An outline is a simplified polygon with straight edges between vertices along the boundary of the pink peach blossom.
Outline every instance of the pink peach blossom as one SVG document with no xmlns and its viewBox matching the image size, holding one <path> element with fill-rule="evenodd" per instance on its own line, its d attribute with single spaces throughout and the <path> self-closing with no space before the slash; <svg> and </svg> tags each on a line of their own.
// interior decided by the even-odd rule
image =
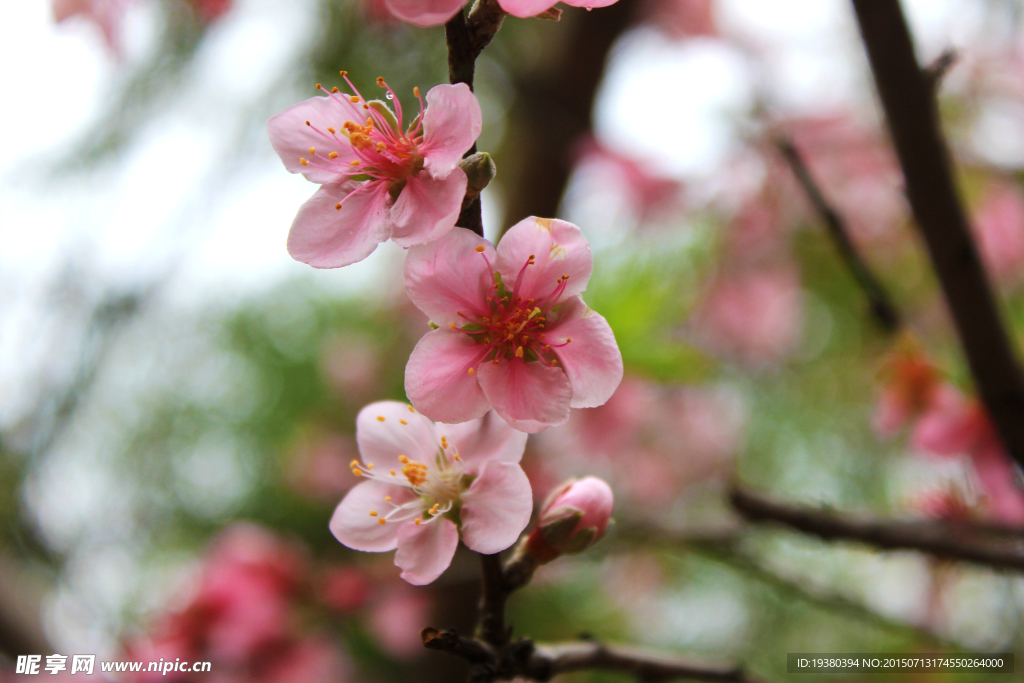
<svg viewBox="0 0 1024 683">
<path fill-rule="evenodd" d="M 659 209 L 680 203 L 684 187 L 680 181 L 659 175 L 642 162 L 602 145 L 596 138 L 590 136 L 577 147 L 578 165 L 591 166 L 607 171 L 608 180 L 626 191 L 637 214 L 642 218 L 648 217 Z"/>
<path fill-rule="evenodd" d="M 217 20 L 231 10 L 234 0 L 191 0 L 194 7 L 202 20 L 207 23 L 211 23 Z"/>
<path fill-rule="evenodd" d="M 466 0 L 384 0 L 387 9 L 391 15 L 406 22 L 425 27 L 444 24 L 463 8 Z"/>
<path fill-rule="evenodd" d="M 498 0 L 502 9 L 507 13 L 520 18 L 527 18 L 539 15 L 554 7 L 558 0 Z M 604 7 L 614 4 L 617 0 L 560 0 L 567 5 L 589 9 Z"/>
<path fill-rule="evenodd" d="M 268 131 L 272 145 L 288 170 L 322 186 L 299 210 L 288 236 L 288 250 L 293 258 L 318 268 L 331 268 L 349 265 L 367 257 L 379 243 L 390 239 L 405 247 L 438 239 L 454 227 L 466 192 L 467 178 L 459 164 L 464 153 L 472 146 L 482 129 L 481 111 L 476 97 L 465 84 L 436 86 L 427 93 L 425 110 L 418 88 L 413 90 L 420 102 L 420 113 L 403 133 L 404 119 L 398 98 L 382 79 L 377 79 L 394 103 L 394 113 L 381 101 L 366 101 L 342 72 L 355 95 L 347 95 L 334 88 L 323 97 L 315 97 L 292 106 L 268 120 Z"/>
<path fill-rule="evenodd" d="M 882 390 L 877 401 L 872 423 L 875 433 L 881 438 L 891 438 L 912 419 L 916 418 L 932 406 L 933 402 L 939 398 L 939 392 L 947 390 L 941 385 L 939 372 L 914 343 L 908 341 L 885 361 L 882 370 Z"/>
<path fill-rule="evenodd" d="M 1016 184 L 1009 182 L 994 182 L 989 185 L 975 214 L 973 225 L 980 253 L 994 278 L 1004 283 L 1019 280 L 1024 262 L 1024 194 Z"/>
<path fill-rule="evenodd" d="M 612 331 L 605 319 L 587 307 L 579 295 L 584 291 L 592 270 L 591 250 L 579 228 L 562 220 L 529 217 L 508 230 L 497 249 L 467 229 L 454 230 L 440 240 L 410 250 L 405 267 L 406 290 L 415 304 L 440 327 L 421 338 L 407 363 L 405 380 L 406 392 L 415 407 L 430 417 L 455 424 L 478 418 L 492 408 L 515 429 L 532 433 L 566 422 L 571 408 L 595 407 L 607 402 L 623 376 L 622 359 Z"/>
<path fill-rule="evenodd" d="M 528 523 L 532 510 L 532 494 L 529 482 L 519 465 L 527 436 L 510 428 L 492 413 L 459 425 L 435 424 L 406 404 L 385 401 L 368 405 L 357 415 L 357 439 L 362 461 L 352 461 L 353 473 L 367 480 L 353 488 L 337 507 L 329 525 L 332 532 L 343 545 L 365 552 L 384 552 L 397 549 L 395 564 L 403 570 L 400 577 L 415 585 L 430 584 L 449 566 L 461 536 L 468 548 L 484 554 L 494 554 L 511 546 Z"/>
</svg>

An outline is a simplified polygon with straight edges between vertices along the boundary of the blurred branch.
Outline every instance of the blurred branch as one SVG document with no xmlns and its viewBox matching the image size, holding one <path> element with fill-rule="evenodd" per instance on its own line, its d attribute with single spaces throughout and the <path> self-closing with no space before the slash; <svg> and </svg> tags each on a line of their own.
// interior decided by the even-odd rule
<svg viewBox="0 0 1024 683">
<path fill-rule="evenodd" d="M 934 77 L 920 68 L 916 59 L 912 39 L 898 0 L 852 0 L 888 124 L 904 174 L 908 198 L 931 257 L 981 397 L 1007 450 L 1018 463 L 1024 464 L 1024 375 L 1017 361 L 970 232 L 966 213 L 955 184 L 952 160 L 942 134 L 934 91 Z"/>
<path fill-rule="evenodd" d="M 850 273 L 867 296 L 871 312 L 878 323 L 888 333 L 896 332 L 902 325 L 901 318 L 884 287 L 867 265 L 852 242 L 845 221 L 835 208 L 827 201 L 799 152 L 788 138 L 779 138 L 775 144 L 789 165 L 827 229 Z"/>
<path fill-rule="evenodd" d="M 937 92 L 938 87 L 945 75 L 955 62 L 958 56 L 955 50 L 951 48 L 947 48 L 929 65 L 925 69 L 925 75 L 933 92 Z"/>
<path fill-rule="evenodd" d="M 965 523 L 949 523 L 933 521 L 909 522 L 889 521 L 843 515 L 826 510 L 808 506 L 783 504 L 735 487 L 730 494 L 731 505 L 747 520 L 756 523 L 777 523 L 826 540 L 847 540 L 856 541 L 885 550 L 915 550 L 948 559 L 965 561 L 1000 569 L 1024 571 L 1024 553 L 1016 548 L 979 540 L 978 535 L 984 533 L 984 528 L 976 529 Z"/>
<path fill-rule="evenodd" d="M 21 654 L 45 653 L 53 651 L 45 635 L 40 617 L 41 605 L 45 589 L 32 573 L 15 557 L 6 552 L 0 551 L 0 651 L 6 654 L 12 659 Z"/>
<path fill-rule="evenodd" d="M 609 646 L 593 641 L 535 646 L 529 639 L 522 639 L 500 650 L 496 650 L 477 640 L 464 638 L 451 631 L 442 631 L 427 627 L 420 633 L 426 648 L 443 652 L 463 659 L 471 664 L 470 682 L 475 683 L 486 683 L 520 677 L 544 682 L 559 674 L 589 670 L 619 671 L 632 674 L 644 682 L 667 681 L 681 679 L 743 683 L 756 681 L 745 675 L 740 667 L 703 664 L 659 654 L 618 646 Z"/>
<path fill-rule="evenodd" d="M 602 81 L 609 52 L 618 39 L 633 23 L 639 3 L 635 0 L 622 0 L 594 12 L 570 9 L 569 36 L 557 59 L 546 60 L 536 72 L 518 82 L 519 100 L 515 107 L 516 172 L 509 188 L 504 230 L 525 217 L 532 216 L 551 217 L 556 215 L 574 165 L 573 149 L 592 129 L 592 111 L 597 91 Z"/>
</svg>

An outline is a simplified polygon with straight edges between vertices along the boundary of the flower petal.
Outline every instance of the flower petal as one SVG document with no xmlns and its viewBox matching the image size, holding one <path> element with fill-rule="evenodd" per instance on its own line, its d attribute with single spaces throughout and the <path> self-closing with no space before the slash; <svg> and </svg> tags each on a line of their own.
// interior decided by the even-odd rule
<svg viewBox="0 0 1024 683">
<path fill-rule="evenodd" d="M 425 158 L 424 168 L 435 178 L 444 178 L 456 167 L 479 136 L 482 129 L 482 115 L 478 99 L 465 83 L 450 85 L 444 84 L 433 87 L 426 95 L 427 106 L 423 116 L 424 139 L 419 151 Z"/>
<path fill-rule="evenodd" d="M 406 185 L 401 191 L 391 210 L 392 231 L 391 238 L 404 248 L 436 240 L 452 230 L 459 216 L 467 185 L 467 177 L 461 169 L 457 169 L 443 179 L 435 179 L 425 172 L 408 178 Z"/>
<path fill-rule="evenodd" d="M 370 516 L 369 512 L 374 509 L 383 513 L 389 504 L 384 500 L 385 496 L 392 496 L 392 503 L 399 505 L 412 499 L 414 495 L 407 489 L 369 480 L 357 485 L 349 491 L 334 512 L 329 526 L 332 533 L 342 544 L 355 550 L 370 552 L 383 552 L 395 549 L 398 543 L 399 530 L 403 523 L 379 523 L 379 517 Z"/>
<path fill-rule="evenodd" d="M 568 420 L 572 390 L 569 380 L 560 368 L 544 366 L 540 361 L 526 362 L 517 358 L 501 360 L 497 366 L 489 362 L 481 364 L 477 371 L 479 382 L 487 399 L 494 407 L 495 411 L 515 429 L 530 433 L 536 433 L 550 426 L 562 424 Z"/>
<path fill-rule="evenodd" d="M 529 522 L 533 507 L 532 491 L 528 478 L 520 466 L 514 463 L 491 461 L 485 465 L 480 475 L 462 495 L 463 506 L 461 513 L 463 540 L 469 548 L 483 554 L 494 554 L 512 546 Z"/>
<path fill-rule="evenodd" d="M 511 290 L 520 272 L 532 254 L 535 264 L 526 268 L 520 292 L 524 299 L 533 298 L 541 302 L 552 293 L 562 275 L 570 276 L 560 300 L 584 291 L 592 271 L 592 255 L 589 245 L 578 227 L 563 220 L 530 217 L 516 224 L 502 238 L 498 247 L 495 267 L 501 274 L 505 286 Z"/>
<path fill-rule="evenodd" d="M 464 228 L 455 228 L 439 240 L 409 249 L 405 265 L 405 284 L 407 293 L 418 308 L 436 324 L 446 329 L 452 322 L 461 327 L 468 322 L 458 314 L 459 310 L 472 319 L 491 314 L 485 304 L 488 290 L 493 283 L 487 261 L 494 262 L 495 250 L 487 240 Z M 483 252 L 475 251 L 483 246 Z"/>
<path fill-rule="evenodd" d="M 619 0 L 559 0 L 567 5 L 575 7 L 591 9 L 594 8 L 606 7 L 616 3 Z"/>
<path fill-rule="evenodd" d="M 406 393 L 415 408 L 431 419 L 448 423 L 458 423 L 479 418 L 488 410 L 489 405 L 479 385 L 475 374 L 469 374 L 470 369 L 475 370 L 487 352 L 486 345 L 475 343 L 464 333 L 442 328 L 428 333 L 417 343 L 406 366 L 405 381 Z"/>
<path fill-rule="evenodd" d="M 272 145 L 288 170 L 293 173 L 300 173 L 312 182 L 323 184 L 337 181 L 344 176 L 345 166 L 356 156 L 345 138 L 338 139 L 327 132 L 329 126 L 338 127 L 346 121 L 359 121 L 358 113 L 343 97 L 317 96 L 295 104 L 269 119 L 267 123 L 269 137 Z M 310 146 L 318 150 L 317 159 L 312 159 L 316 165 L 301 166 L 300 158 L 311 160 Z M 340 155 L 334 160 L 322 158 L 332 151 Z M 337 172 L 322 169 L 317 166 L 338 167 Z"/>
<path fill-rule="evenodd" d="M 398 534 L 398 550 L 395 557 L 395 565 L 403 570 L 401 578 L 413 585 L 426 585 L 437 579 L 450 564 L 458 544 L 459 534 L 456 525 L 448 519 L 440 518 L 435 521 L 419 525 L 408 523 L 401 525 Z"/>
<path fill-rule="evenodd" d="M 466 465 L 468 474 L 476 475 L 487 462 L 494 461 L 510 463 L 519 463 L 525 450 L 527 434 L 512 428 L 491 409 L 480 419 L 453 425 L 439 423 L 434 426 L 439 438 L 442 434 L 455 446 L 460 456 Z"/>
<path fill-rule="evenodd" d="M 499 4 L 504 11 L 519 18 L 528 18 L 533 17 L 553 7 L 557 3 L 550 0 L 499 0 Z"/>
<path fill-rule="evenodd" d="M 557 343 L 566 345 L 552 348 L 569 378 L 573 393 L 571 404 L 572 408 L 590 408 L 602 405 L 612 396 L 623 377 L 623 361 L 612 330 L 604 318 L 586 306 L 581 297 L 575 295 L 563 303 L 557 313 L 558 319 L 547 327 L 546 342 L 553 345 Z"/>
<path fill-rule="evenodd" d="M 295 259 L 318 268 L 333 268 L 345 266 L 362 260 L 375 250 L 377 244 L 388 239 L 388 231 L 386 202 L 388 198 L 386 184 L 379 182 L 371 182 L 360 185 L 346 181 L 324 185 L 301 207 L 292 224 L 287 243 L 289 254 Z M 335 209 L 340 202 L 341 208 Z"/>
<path fill-rule="evenodd" d="M 398 456 L 403 455 L 421 462 L 432 462 L 440 446 L 431 421 L 422 415 L 412 410 L 408 404 L 395 401 L 382 401 L 367 405 L 359 413 L 356 420 L 356 439 L 363 462 L 367 464 L 372 463 L 376 466 L 376 473 L 382 473 L 390 468 L 399 469 Z"/>
<path fill-rule="evenodd" d="M 396 17 L 404 21 L 424 27 L 444 24 L 456 14 L 463 6 L 466 0 L 385 0 L 388 11 Z"/>
</svg>

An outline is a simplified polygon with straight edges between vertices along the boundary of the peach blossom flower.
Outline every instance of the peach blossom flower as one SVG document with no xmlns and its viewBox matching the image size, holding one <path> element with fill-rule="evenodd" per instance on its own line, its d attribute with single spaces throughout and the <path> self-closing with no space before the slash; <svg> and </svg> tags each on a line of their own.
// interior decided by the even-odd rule
<svg viewBox="0 0 1024 683">
<path fill-rule="evenodd" d="M 533 433 L 567 421 L 570 408 L 598 407 L 608 400 L 623 377 L 622 359 L 611 329 L 605 319 L 587 307 L 581 297 L 592 271 L 592 254 L 579 228 L 565 221 L 530 217 L 508 230 L 497 249 L 467 229 L 454 230 L 439 241 L 411 249 L 405 267 L 406 289 L 414 303 L 439 326 L 419 340 L 406 366 L 406 392 L 416 409 L 435 419 L 456 423 L 480 417 L 491 408 L 516 429 Z"/>
<path fill-rule="evenodd" d="M 332 532 L 343 545 L 365 552 L 385 552 L 397 549 L 395 564 L 402 569 L 401 578 L 416 586 L 431 583 L 449 566 L 461 536 L 468 548 L 484 554 L 494 554 L 512 545 L 528 523 L 532 510 L 532 494 L 529 482 L 519 465 L 527 436 L 510 428 L 493 414 L 459 425 L 435 424 L 406 404 L 385 401 L 368 405 L 357 415 L 357 440 L 362 460 L 352 461 L 353 473 L 366 480 L 352 489 L 337 507 L 329 525 Z"/>
<path fill-rule="evenodd" d="M 268 120 L 268 131 L 272 145 L 288 170 L 322 186 L 299 210 L 288 237 L 288 249 L 293 258 L 319 268 L 342 267 L 362 260 L 389 238 L 406 247 L 438 239 L 454 227 L 468 186 L 465 172 L 458 166 L 464 153 L 472 146 L 481 131 L 482 121 L 478 100 L 465 84 L 436 86 L 427 93 L 425 110 L 418 88 L 413 90 L 420 101 L 420 113 L 404 132 L 403 112 L 398 98 L 382 79 L 377 79 L 394 103 L 394 112 L 381 101 L 366 101 L 342 72 L 355 96 L 333 89 L 323 97 L 314 97 L 292 106 Z"/>
</svg>

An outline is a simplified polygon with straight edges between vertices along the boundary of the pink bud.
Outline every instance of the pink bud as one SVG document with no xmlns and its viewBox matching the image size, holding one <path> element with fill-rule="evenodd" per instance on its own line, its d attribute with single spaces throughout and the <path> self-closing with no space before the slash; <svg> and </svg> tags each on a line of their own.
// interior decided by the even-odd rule
<svg viewBox="0 0 1024 683">
<path fill-rule="evenodd" d="M 589 548 L 602 537 L 610 521 L 613 505 L 613 493 L 608 484 L 599 478 L 590 476 L 577 480 L 570 480 L 553 490 L 544 503 L 537 526 L 531 533 L 527 542 L 527 550 L 541 562 L 549 562 L 559 555 L 579 553 Z"/>
</svg>

